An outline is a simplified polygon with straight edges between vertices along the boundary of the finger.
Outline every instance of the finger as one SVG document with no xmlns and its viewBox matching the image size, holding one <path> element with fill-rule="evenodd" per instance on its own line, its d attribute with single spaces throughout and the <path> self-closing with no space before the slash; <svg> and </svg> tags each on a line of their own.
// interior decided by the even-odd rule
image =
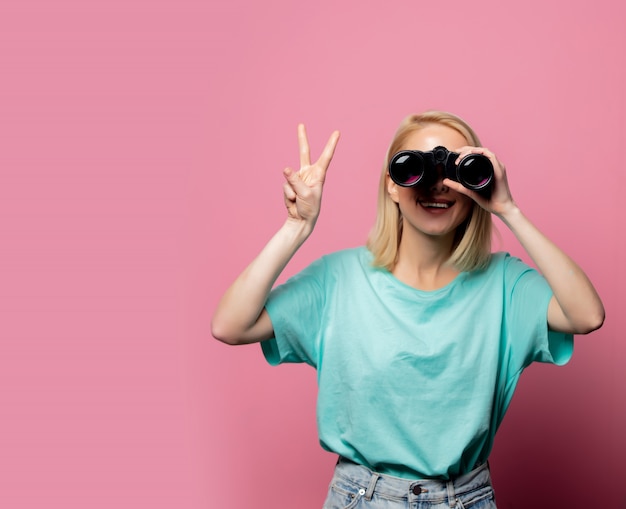
<svg viewBox="0 0 626 509">
<path fill-rule="evenodd" d="M 307 136 L 306 131 L 304 124 L 298 124 L 298 135 L 300 158 L 300 167 L 310 166 L 310 150 Z"/>
<path fill-rule="evenodd" d="M 484 156 L 488 158 L 491 162 L 494 169 L 494 173 L 497 175 L 504 175 L 506 172 L 504 165 L 502 164 L 494 153 L 487 149 L 483 147 L 466 146 L 462 147 L 456 151 L 459 155 L 455 161 L 456 166 L 467 156 L 473 154 L 479 154 Z"/>
<path fill-rule="evenodd" d="M 480 154 L 485 156 L 491 159 L 495 159 L 495 155 L 487 149 L 483 147 L 468 146 L 464 146 L 454 151 L 460 155 L 457 157 L 456 164 L 462 159 L 468 155 L 473 154 Z"/>
<path fill-rule="evenodd" d="M 461 184 L 448 178 L 443 179 L 443 184 L 447 187 L 459 193 L 467 196 L 473 200 L 479 203 L 484 200 L 479 194 L 465 187 Z"/>
<path fill-rule="evenodd" d="M 468 195 L 468 189 L 466 188 L 461 184 L 448 178 L 444 178 L 442 182 L 444 186 L 448 187 L 448 188 L 461 194 Z"/>
<path fill-rule="evenodd" d="M 316 164 L 322 167 L 326 171 L 333 157 L 340 135 L 340 131 L 334 131 L 331 135 L 325 147 Z"/>
<path fill-rule="evenodd" d="M 287 201 L 292 202 L 296 200 L 296 194 L 291 185 L 287 182 L 283 183 L 283 188 L 284 196 Z"/>
<path fill-rule="evenodd" d="M 298 172 L 293 171 L 291 168 L 286 168 L 283 172 L 288 184 L 294 193 L 293 198 L 295 200 L 297 196 L 303 198 L 307 198 L 310 196 L 311 190 L 302 180 Z"/>
<path fill-rule="evenodd" d="M 455 151 L 455 152 L 462 153 L 482 153 L 489 154 L 493 155 L 494 154 L 490 150 L 485 147 L 479 146 L 463 146 L 456 150 Z"/>
</svg>

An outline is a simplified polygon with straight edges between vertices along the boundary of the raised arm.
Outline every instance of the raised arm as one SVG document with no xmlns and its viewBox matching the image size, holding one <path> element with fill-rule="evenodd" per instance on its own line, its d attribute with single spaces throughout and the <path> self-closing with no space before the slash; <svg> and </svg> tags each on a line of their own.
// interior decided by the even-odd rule
<svg viewBox="0 0 626 509">
<path fill-rule="evenodd" d="M 576 334 L 587 334 L 601 327 L 605 316 L 604 307 L 595 289 L 587 276 L 577 264 L 537 228 L 522 212 L 513 200 L 507 181 L 505 168 L 489 150 L 478 147 L 463 147 L 458 160 L 470 153 L 480 153 L 490 158 L 494 167 L 495 185 L 491 198 L 487 200 L 468 190 L 458 183 L 446 179 L 446 184 L 459 192 L 469 195 L 484 208 L 499 217 L 513 233 L 546 279 L 554 293 L 549 305 L 547 319 L 549 326 L 552 330 Z"/>
<path fill-rule="evenodd" d="M 309 145 L 305 127 L 301 124 L 298 128 L 301 169 L 296 172 L 289 168 L 285 169 L 284 199 L 287 210 L 287 220 L 253 261 L 237 278 L 220 300 L 213 316 L 211 325 L 212 335 L 217 339 L 229 344 L 245 344 L 269 339 L 273 334 L 272 324 L 264 307 L 273 285 L 280 274 L 291 258 L 312 232 L 319 215 L 323 188 L 327 171 L 333 156 L 339 137 L 339 132 L 335 131 L 330 137 L 320 157 L 315 163 L 311 163 Z"/>
</svg>

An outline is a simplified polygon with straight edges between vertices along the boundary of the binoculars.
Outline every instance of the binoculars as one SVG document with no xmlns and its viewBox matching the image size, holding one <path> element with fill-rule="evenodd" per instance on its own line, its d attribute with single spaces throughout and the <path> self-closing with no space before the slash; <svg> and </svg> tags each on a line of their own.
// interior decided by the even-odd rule
<svg viewBox="0 0 626 509">
<path fill-rule="evenodd" d="M 389 175 L 394 182 L 403 187 L 412 187 L 418 185 L 433 185 L 439 178 L 438 166 L 443 168 L 443 176 L 460 183 L 465 187 L 484 196 L 489 196 L 493 184 L 494 176 L 493 165 L 487 157 L 481 154 L 470 154 L 462 158 L 458 165 L 454 163 L 460 154 L 448 151 L 445 147 L 439 146 L 430 151 L 411 151 L 407 150 L 396 153 L 391 159 L 389 165 Z"/>
</svg>

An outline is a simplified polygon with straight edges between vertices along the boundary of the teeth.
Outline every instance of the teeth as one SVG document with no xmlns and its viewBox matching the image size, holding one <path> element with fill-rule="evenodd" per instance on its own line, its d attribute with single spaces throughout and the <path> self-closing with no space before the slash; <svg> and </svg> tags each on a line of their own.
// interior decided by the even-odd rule
<svg viewBox="0 0 626 509">
<path fill-rule="evenodd" d="M 422 205 L 426 207 L 441 208 L 449 208 L 450 205 L 446 203 L 436 203 L 426 202 L 422 202 Z"/>
</svg>

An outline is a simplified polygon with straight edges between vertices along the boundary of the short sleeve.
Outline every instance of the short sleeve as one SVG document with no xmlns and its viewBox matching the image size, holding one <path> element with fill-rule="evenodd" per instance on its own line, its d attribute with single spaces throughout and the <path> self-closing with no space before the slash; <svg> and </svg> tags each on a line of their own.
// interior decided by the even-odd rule
<svg viewBox="0 0 626 509">
<path fill-rule="evenodd" d="M 326 267 L 324 259 L 319 259 L 281 285 L 272 290 L 265 307 L 271 320 L 274 332 L 274 337 L 261 343 L 262 351 L 269 364 L 274 365 L 288 362 L 293 363 L 306 363 L 316 367 L 318 358 L 320 330 L 325 300 L 325 277 Z"/>
<path fill-rule="evenodd" d="M 505 279 L 506 326 L 514 363 L 518 369 L 524 368 L 534 361 L 551 363 L 559 365 L 566 364 L 571 358 L 573 351 L 573 335 L 549 330 L 547 318 L 548 306 L 553 293 L 544 277 L 536 270 L 528 266 L 517 258 L 509 257 L 506 260 Z"/>
</svg>

